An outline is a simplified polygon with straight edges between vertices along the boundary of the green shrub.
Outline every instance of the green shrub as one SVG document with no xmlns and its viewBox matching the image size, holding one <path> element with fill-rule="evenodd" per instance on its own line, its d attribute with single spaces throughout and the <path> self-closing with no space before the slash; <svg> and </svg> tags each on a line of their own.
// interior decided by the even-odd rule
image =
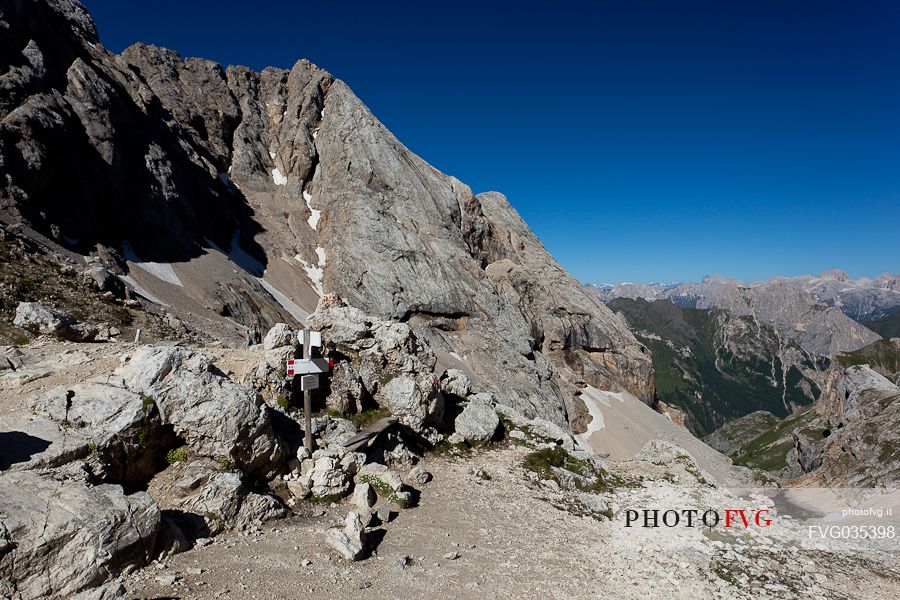
<svg viewBox="0 0 900 600">
<path fill-rule="evenodd" d="M 186 462 L 189 458 L 189 454 L 186 449 L 173 449 L 168 452 L 166 456 L 166 460 L 170 465 L 182 462 Z"/>
<path fill-rule="evenodd" d="M 545 479 L 550 479 L 562 484 L 554 469 L 564 469 L 576 475 L 574 479 L 575 485 L 580 491 L 594 493 L 608 491 L 614 487 L 624 485 L 624 481 L 602 469 L 597 469 L 591 461 L 574 457 L 563 448 L 558 446 L 546 448 L 528 454 L 523 461 L 523 466 Z"/>
</svg>

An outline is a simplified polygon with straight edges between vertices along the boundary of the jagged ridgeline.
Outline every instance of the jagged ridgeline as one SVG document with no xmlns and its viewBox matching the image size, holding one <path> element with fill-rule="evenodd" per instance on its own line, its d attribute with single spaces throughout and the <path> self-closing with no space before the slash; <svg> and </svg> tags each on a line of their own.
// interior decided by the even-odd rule
<svg viewBox="0 0 900 600">
<path fill-rule="evenodd" d="M 641 341 L 652 349 L 657 393 L 660 399 L 685 411 L 687 426 L 697 435 L 704 436 L 729 421 L 762 409 L 783 418 L 801 407 L 818 400 L 822 392 L 822 380 L 831 360 L 807 352 L 796 343 L 781 336 L 772 328 L 750 315 L 735 315 L 726 310 L 681 308 L 668 300 L 647 301 L 640 299 L 616 298 L 607 305 L 623 316 Z"/>
<path fill-rule="evenodd" d="M 609 390 L 626 390 L 650 403 L 654 395 L 650 353 L 602 303 L 591 297 L 547 252 L 502 194 L 477 194 L 408 151 L 369 111 L 347 85 L 305 60 L 288 69 L 228 67 L 138 43 L 117 56 L 103 48 L 91 19 L 78 2 L 23 0 L 3 3 L 0 45 L 0 151 L 2 208 L 7 218 L 46 236 L 66 251 L 97 256 L 138 293 L 163 305 L 193 329 L 236 345 L 257 340 L 275 321 L 297 323 L 313 310 L 322 292 L 334 292 L 368 314 L 409 323 L 419 338 L 431 345 L 441 366 L 461 368 L 526 414 L 580 427 L 587 415 L 577 389 L 584 382 Z"/>
</svg>

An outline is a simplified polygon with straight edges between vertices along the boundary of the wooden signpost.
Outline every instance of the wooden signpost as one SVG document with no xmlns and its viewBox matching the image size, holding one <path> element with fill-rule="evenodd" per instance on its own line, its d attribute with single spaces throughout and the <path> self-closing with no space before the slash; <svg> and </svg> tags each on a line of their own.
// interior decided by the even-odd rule
<svg viewBox="0 0 900 600">
<path fill-rule="evenodd" d="M 298 339 L 303 346 L 303 358 L 298 360 L 292 359 L 287 360 L 287 377 L 301 376 L 301 389 L 303 393 L 304 427 L 304 446 L 311 452 L 313 443 L 311 429 L 311 419 L 312 407 L 310 391 L 319 388 L 319 374 L 328 373 L 330 369 L 330 365 L 328 361 L 322 358 L 312 358 L 312 347 L 321 347 L 322 343 L 321 333 L 305 329 L 298 332 Z"/>
</svg>

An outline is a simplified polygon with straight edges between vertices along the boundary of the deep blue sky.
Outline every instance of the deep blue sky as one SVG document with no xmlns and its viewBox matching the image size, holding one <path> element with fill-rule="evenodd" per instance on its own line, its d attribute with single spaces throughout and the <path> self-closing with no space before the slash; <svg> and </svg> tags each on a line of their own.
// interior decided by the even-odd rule
<svg viewBox="0 0 900 600">
<path fill-rule="evenodd" d="M 817 272 L 839 266 L 854 276 L 900 271 L 900 1 L 720 1 L 512 2 L 487 6 L 484 2 L 274 2 L 85 0 L 107 47 L 116 52 L 138 40 L 228 64 L 287 67 L 305 57 L 347 82 L 404 144 L 440 169 L 470 184 L 474 191 L 501 190 L 562 264 L 583 281 L 692 281 L 712 272 L 746 279 Z"/>
</svg>

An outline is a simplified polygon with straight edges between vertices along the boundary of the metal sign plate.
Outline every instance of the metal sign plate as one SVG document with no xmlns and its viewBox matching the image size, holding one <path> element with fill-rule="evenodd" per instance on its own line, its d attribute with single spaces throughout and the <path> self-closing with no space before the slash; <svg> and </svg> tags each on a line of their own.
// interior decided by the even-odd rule
<svg viewBox="0 0 900 600">
<path fill-rule="evenodd" d="M 303 375 L 301 378 L 301 391 L 313 390 L 319 388 L 319 376 L 316 374 L 311 374 L 307 375 Z"/>
<path fill-rule="evenodd" d="M 295 375 L 300 375 L 318 373 L 326 373 L 330 371 L 328 360 L 321 358 L 314 358 L 312 359 L 298 359 L 294 360 L 293 371 Z"/>
<path fill-rule="evenodd" d="M 309 342 L 310 346 L 315 347 L 322 347 L 322 339 L 321 332 L 315 331 L 310 331 L 310 338 Z M 300 330 L 298 333 L 298 339 L 301 344 L 305 344 L 304 330 Z"/>
</svg>

